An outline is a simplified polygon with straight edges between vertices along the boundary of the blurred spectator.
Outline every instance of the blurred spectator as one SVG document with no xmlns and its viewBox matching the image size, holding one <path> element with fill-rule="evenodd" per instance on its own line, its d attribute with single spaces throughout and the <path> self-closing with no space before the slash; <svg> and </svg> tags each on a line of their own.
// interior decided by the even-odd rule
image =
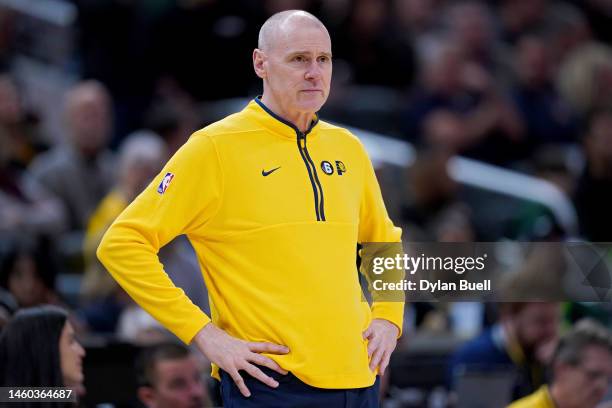
<svg viewBox="0 0 612 408">
<path fill-rule="evenodd" d="M 30 167 L 32 173 L 40 183 L 60 198 L 68 211 L 71 230 L 84 230 L 93 210 L 108 191 L 113 180 L 114 168 L 113 158 L 106 148 L 112 125 L 111 103 L 109 95 L 103 85 L 94 81 L 86 81 L 80 83 L 70 90 L 66 96 L 66 116 L 67 136 L 65 145 L 55 147 L 50 151 L 39 156 Z"/>
<path fill-rule="evenodd" d="M 393 16 L 390 0 L 355 0 L 351 6 L 347 19 L 339 28 L 334 39 L 334 59 L 346 61 L 350 67 L 351 84 L 362 85 L 378 85 L 404 88 L 411 84 L 416 70 L 412 46 L 400 32 Z"/>
<path fill-rule="evenodd" d="M 84 394 L 82 362 L 85 355 L 85 351 L 76 339 L 72 325 L 68 318 L 68 314 L 61 308 L 47 305 L 20 310 L 4 329 L 0 338 L 0 386 L 9 387 L 70 387 L 79 395 Z M 52 404 L 51 406 L 71 406 L 75 404 Z"/>
<path fill-rule="evenodd" d="M 527 33 L 532 33 L 538 30 L 545 23 L 550 2 L 549 0 L 502 0 L 499 7 L 499 11 L 501 35 L 503 40 L 511 44 L 516 43 L 521 36 Z"/>
<path fill-rule="evenodd" d="M 507 164 L 523 156 L 523 124 L 520 117 L 508 100 L 499 93 L 490 74 L 478 64 L 467 62 L 457 47 L 453 45 L 444 45 L 426 60 L 421 70 L 423 78 L 421 86 L 417 88 L 411 97 L 403 119 L 405 136 L 412 141 L 420 139 L 425 132 L 424 125 L 429 113 L 438 110 L 447 110 L 462 116 L 465 128 L 459 153 L 498 164 Z"/>
<path fill-rule="evenodd" d="M 543 35 L 546 39 L 547 47 L 550 53 L 555 66 L 559 66 L 566 58 L 570 54 L 581 47 L 586 46 L 593 40 L 591 30 L 588 22 L 580 8 L 565 2 L 561 3 L 557 2 L 553 7 L 549 8 L 549 14 L 547 18 L 548 23 Z"/>
<path fill-rule="evenodd" d="M 39 119 L 35 114 L 27 110 L 23 103 L 18 87 L 14 80 L 7 74 L 0 74 L 0 131 L 3 135 L 1 137 L 7 139 L 6 146 L 2 146 L 8 150 L 5 154 L 9 157 L 10 165 L 23 169 L 27 166 L 36 154 L 46 149 L 47 146 L 42 141 L 39 132 Z"/>
<path fill-rule="evenodd" d="M 600 403 L 606 392 L 612 379 L 612 334 L 608 330 L 591 320 L 584 320 L 577 323 L 575 327 L 560 340 L 551 362 L 552 372 L 552 381 L 549 386 L 543 386 L 535 393 L 511 404 L 509 408 L 544 408 L 548 407 L 569 408 L 594 408 Z"/>
<path fill-rule="evenodd" d="M 180 104 L 173 100 L 156 100 L 145 115 L 144 124 L 144 128 L 150 130 L 161 137 L 167 145 L 168 149 L 168 157 L 172 156 L 186 141 L 189 135 L 193 133 L 198 126 L 195 119 L 197 115 L 194 111 L 184 104 Z"/>
<path fill-rule="evenodd" d="M 50 251 L 50 245 L 43 241 L 16 240 L 9 243 L 9 248 L 0 260 L 0 287 L 7 289 L 14 298 L 19 307 L 31 307 L 46 303 L 57 304 L 61 302 L 55 290 L 56 267 Z"/>
<path fill-rule="evenodd" d="M 208 1 L 178 1 L 155 22 L 151 46 L 146 58 L 148 62 L 145 71 L 154 67 L 158 70 L 160 78 L 164 78 L 199 101 L 210 100 L 249 95 L 257 81 L 252 69 L 251 54 L 256 45 L 252 40 L 257 37 L 257 23 L 268 17 L 261 18 L 260 2 L 207 0 Z M 222 56 L 222 61 L 212 62 Z"/>
<path fill-rule="evenodd" d="M 594 110 L 612 108 L 612 49 L 606 44 L 591 42 L 578 47 L 569 54 L 561 64 L 557 81 L 557 85 L 560 92 L 578 114 L 585 116 Z"/>
<path fill-rule="evenodd" d="M 588 239 L 595 242 L 605 242 L 612 241 L 612 218 L 609 211 L 612 207 L 612 110 L 599 110 L 592 114 L 589 121 L 587 132 L 584 138 L 584 148 L 586 159 L 586 165 L 577 185 L 574 199 L 581 227 L 582 234 Z"/>
<path fill-rule="evenodd" d="M 113 332 L 118 329 L 118 334 L 129 340 L 146 340 L 146 332 L 151 331 L 156 337 L 159 327 L 147 314 L 134 304 L 95 257 L 95 251 L 104 233 L 114 220 L 160 171 L 168 156 L 166 145 L 157 135 L 149 131 L 137 131 L 128 136 L 121 146 L 119 151 L 117 183 L 106 197 L 102 200 L 90 219 L 85 237 L 84 254 L 86 268 L 81 288 L 82 306 L 81 313 L 91 330 L 102 332 Z M 174 282 L 183 289 L 193 302 L 207 310 L 208 308 L 207 296 L 194 252 L 184 237 L 167 244 L 160 252 L 160 257 L 167 273 Z"/>
<path fill-rule="evenodd" d="M 519 40 L 516 47 L 516 66 L 518 81 L 513 91 L 513 97 L 526 125 L 527 139 L 528 144 L 533 147 L 547 143 L 567 143 L 576 141 L 578 134 L 578 122 L 576 116 L 567 102 L 563 100 L 555 88 L 553 67 L 549 47 L 543 39 L 533 36 L 526 36 Z"/>
<path fill-rule="evenodd" d="M 150 347 L 144 350 L 137 361 L 136 367 L 138 379 L 138 398 L 148 408 L 199 408 L 212 406 L 209 395 L 202 376 L 202 366 L 194 354 L 184 345 L 176 343 L 162 343 Z"/>
<path fill-rule="evenodd" d="M 36 144 L 34 124 L 27 121 L 19 99 L 18 91 L 12 79 L 4 75 L 0 75 L 0 230 L 3 234 L 19 232 L 26 235 L 55 234 L 63 230 L 66 222 L 65 212 L 61 202 L 53 196 L 24 169 L 38 148 Z"/>
<path fill-rule="evenodd" d="M 560 315 L 560 306 L 556 303 L 533 302 L 529 303 L 509 303 L 501 305 L 500 321 L 477 337 L 463 345 L 453 356 L 450 365 L 451 382 L 455 387 L 461 376 L 472 371 L 485 372 L 490 371 L 507 370 L 514 375 L 514 382 L 512 386 L 512 400 L 516 400 L 533 392 L 545 383 L 545 367 L 548 362 L 557 337 Z"/>
<path fill-rule="evenodd" d="M 458 185 L 449 177 L 447 167 L 450 153 L 437 149 L 420 149 L 416 161 L 408 172 L 408 181 L 405 186 L 409 189 L 406 194 L 407 199 L 401 215 L 406 233 L 405 239 L 410 241 L 433 242 L 439 241 L 446 242 L 466 242 L 473 241 L 476 237 L 471 221 L 469 209 L 457 199 Z"/>
<path fill-rule="evenodd" d="M 6 325 L 18 308 L 18 306 L 13 296 L 8 291 L 1 287 L 0 288 L 0 333 L 5 325 Z"/>
<path fill-rule="evenodd" d="M 447 42 L 453 42 L 467 62 L 475 64 L 486 70 L 489 75 L 495 75 L 496 81 L 504 80 L 507 75 L 507 59 L 504 47 L 497 41 L 494 30 L 492 14 L 489 8 L 481 2 L 471 1 L 462 1 L 449 6 L 448 24 L 449 30 Z"/>
</svg>

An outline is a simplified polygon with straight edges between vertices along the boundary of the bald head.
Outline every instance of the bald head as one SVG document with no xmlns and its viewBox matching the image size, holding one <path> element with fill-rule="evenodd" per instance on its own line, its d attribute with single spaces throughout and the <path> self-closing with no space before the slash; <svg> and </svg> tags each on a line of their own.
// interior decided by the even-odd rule
<svg viewBox="0 0 612 408">
<path fill-rule="evenodd" d="M 86 155 L 93 155 L 105 145 L 109 134 L 112 123 L 111 104 L 111 98 L 106 88 L 100 82 L 89 80 L 80 83 L 67 92 L 65 109 L 66 121 L 71 143 Z"/>
<path fill-rule="evenodd" d="M 259 31 L 258 44 L 258 48 L 263 51 L 269 51 L 274 47 L 279 37 L 285 35 L 291 28 L 300 27 L 314 27 L 322 29 L 327 34 L 327 29 L 317 17 L 305 11 L 299 10 L 287 10 L 275 14 L 268 18 Z"/>
</svg>

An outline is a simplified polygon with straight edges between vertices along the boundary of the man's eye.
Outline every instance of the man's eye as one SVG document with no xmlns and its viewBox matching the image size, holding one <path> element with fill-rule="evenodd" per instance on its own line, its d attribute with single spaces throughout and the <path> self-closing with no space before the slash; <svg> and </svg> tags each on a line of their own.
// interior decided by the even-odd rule
<svg viewBox="0 0 612 408">
<path fill-rule="evenodd" d="M 294 56 L 294 61 L 299 62 L 304 62 L 305 60 L 303 56 L 296 56 L 295 58 Z"/>
<path fill-rule="evenodd" d="M 325 56 L 321 56 L 323 57 L 319 57 L 319 62 L 323 62 L 324 63 L 329 61 L 329 58 Z"/>
</svg>

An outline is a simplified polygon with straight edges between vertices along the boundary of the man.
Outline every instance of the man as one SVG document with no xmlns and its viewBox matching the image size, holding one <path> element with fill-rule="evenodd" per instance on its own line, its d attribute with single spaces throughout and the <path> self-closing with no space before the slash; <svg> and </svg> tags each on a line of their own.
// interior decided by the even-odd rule
<svg viewBox="0 0 612 408">
<path fill-rule="evenodd" d="M 67 133 L 66 144 L 56 147 L 36 158 L 30 166 L 30 171 L 39 182 L 62 201 L 68 213 L 70 230 L 84 230 L 93 211 L 112 186 L 114 174 L 114 161 L 112 155 L 106 148 L 112 125 L 112 112 L 110 95 L 101 83 L 94 81 L 85 81 L 78 84 L 67 93 L 65 110 Z"/>
<path fill-rule="evenodd" d="M 599 404 L 607 391 L 612 379 L 612 335 L 609 330 L 592 321 L 585 320 L 578 323 L 560 342 L 554 354 L 551 365 L 553 374 L 553 379 L 550 387 L 543 386 L 536 392 L 510 405 L 509 408 L 593 408 Z"/>
<path fill-rule="evenodd" d="M 98 250 L 98 257 L 124 289 L 146 310 L 188 344 L 192 340 L 213 364 L 213 376 L 222 380 L 223 400 L 236 406 L 346 406 L 377 406 L 378 394 L 377 372 L 383 374 L 402 328 L 404 302 L 363 302 L 355 266 L 357 242 L 400 242 L 401 232 L 388 218 L 371 163 L 361 142 L 347 131 L 319 120 L 316 114 L 328 97 L 332 70 L 330 36 L 321 22 L 309 13 L 292 10 L 273 15 L 261 28 L 258 48 L 252 53 L 255 72 L 263 81 L 263 95 L 248 104 L 245 109 L 195 133 L 176 154 L 152 184 L 122 213 L 106 234 Z M 187 234 L 196 250 L 210 295 L 212 320 L 201 312 L 168 279 L 155 255 L 159 248 L 179 234 Z"/>
<path fill-rule="evenodd" d="M 552 352 L 557 337 L 560 315 L 559 303 L 547 302 L 502 303 L 500 314 L 500 322 L 463 346 L 453 355 L 450 366 L 451 382 L 455 389 L 462 375 L 475 371 L 485 373 L 489 371 L 495 372 L 500 370 L 512 372 L 514 376 L 511 392 L 511 399 L 515 400 L 531 393 L 544 383 L 544 368 Z"/>
<path fill-rule="evenodd" d="M 203 381 L 198 361 L 188 348 L 180 344 L 172 343 L 161 343 L 143 350 L 137 361 L 136 368 L 138 380 L 138 398 L 148 408 L 202 408 L 209 399 Z"/>
</svg>

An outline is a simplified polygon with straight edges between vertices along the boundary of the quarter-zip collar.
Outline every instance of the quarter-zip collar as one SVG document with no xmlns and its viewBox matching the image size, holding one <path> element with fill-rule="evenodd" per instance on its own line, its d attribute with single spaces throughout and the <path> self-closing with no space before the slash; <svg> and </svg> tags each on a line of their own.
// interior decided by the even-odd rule
<svg viewBox="0 0 612 408">
<path fill-rule="evenodd" d="M 294 124 L 281 117 L 269 109 L 261 100 L 261 95 L 255 98 L 246 106 L 245 111 L 253 116 L 256 120 L 267 128 L 283 136 L 288 137 L 294 140 L 302 133 Z M 318 127 L 319 119 L 317 114 L 314 114 L 309 127 L 303 134 L 314 138 L 318 133 Z"/>
</svg>

